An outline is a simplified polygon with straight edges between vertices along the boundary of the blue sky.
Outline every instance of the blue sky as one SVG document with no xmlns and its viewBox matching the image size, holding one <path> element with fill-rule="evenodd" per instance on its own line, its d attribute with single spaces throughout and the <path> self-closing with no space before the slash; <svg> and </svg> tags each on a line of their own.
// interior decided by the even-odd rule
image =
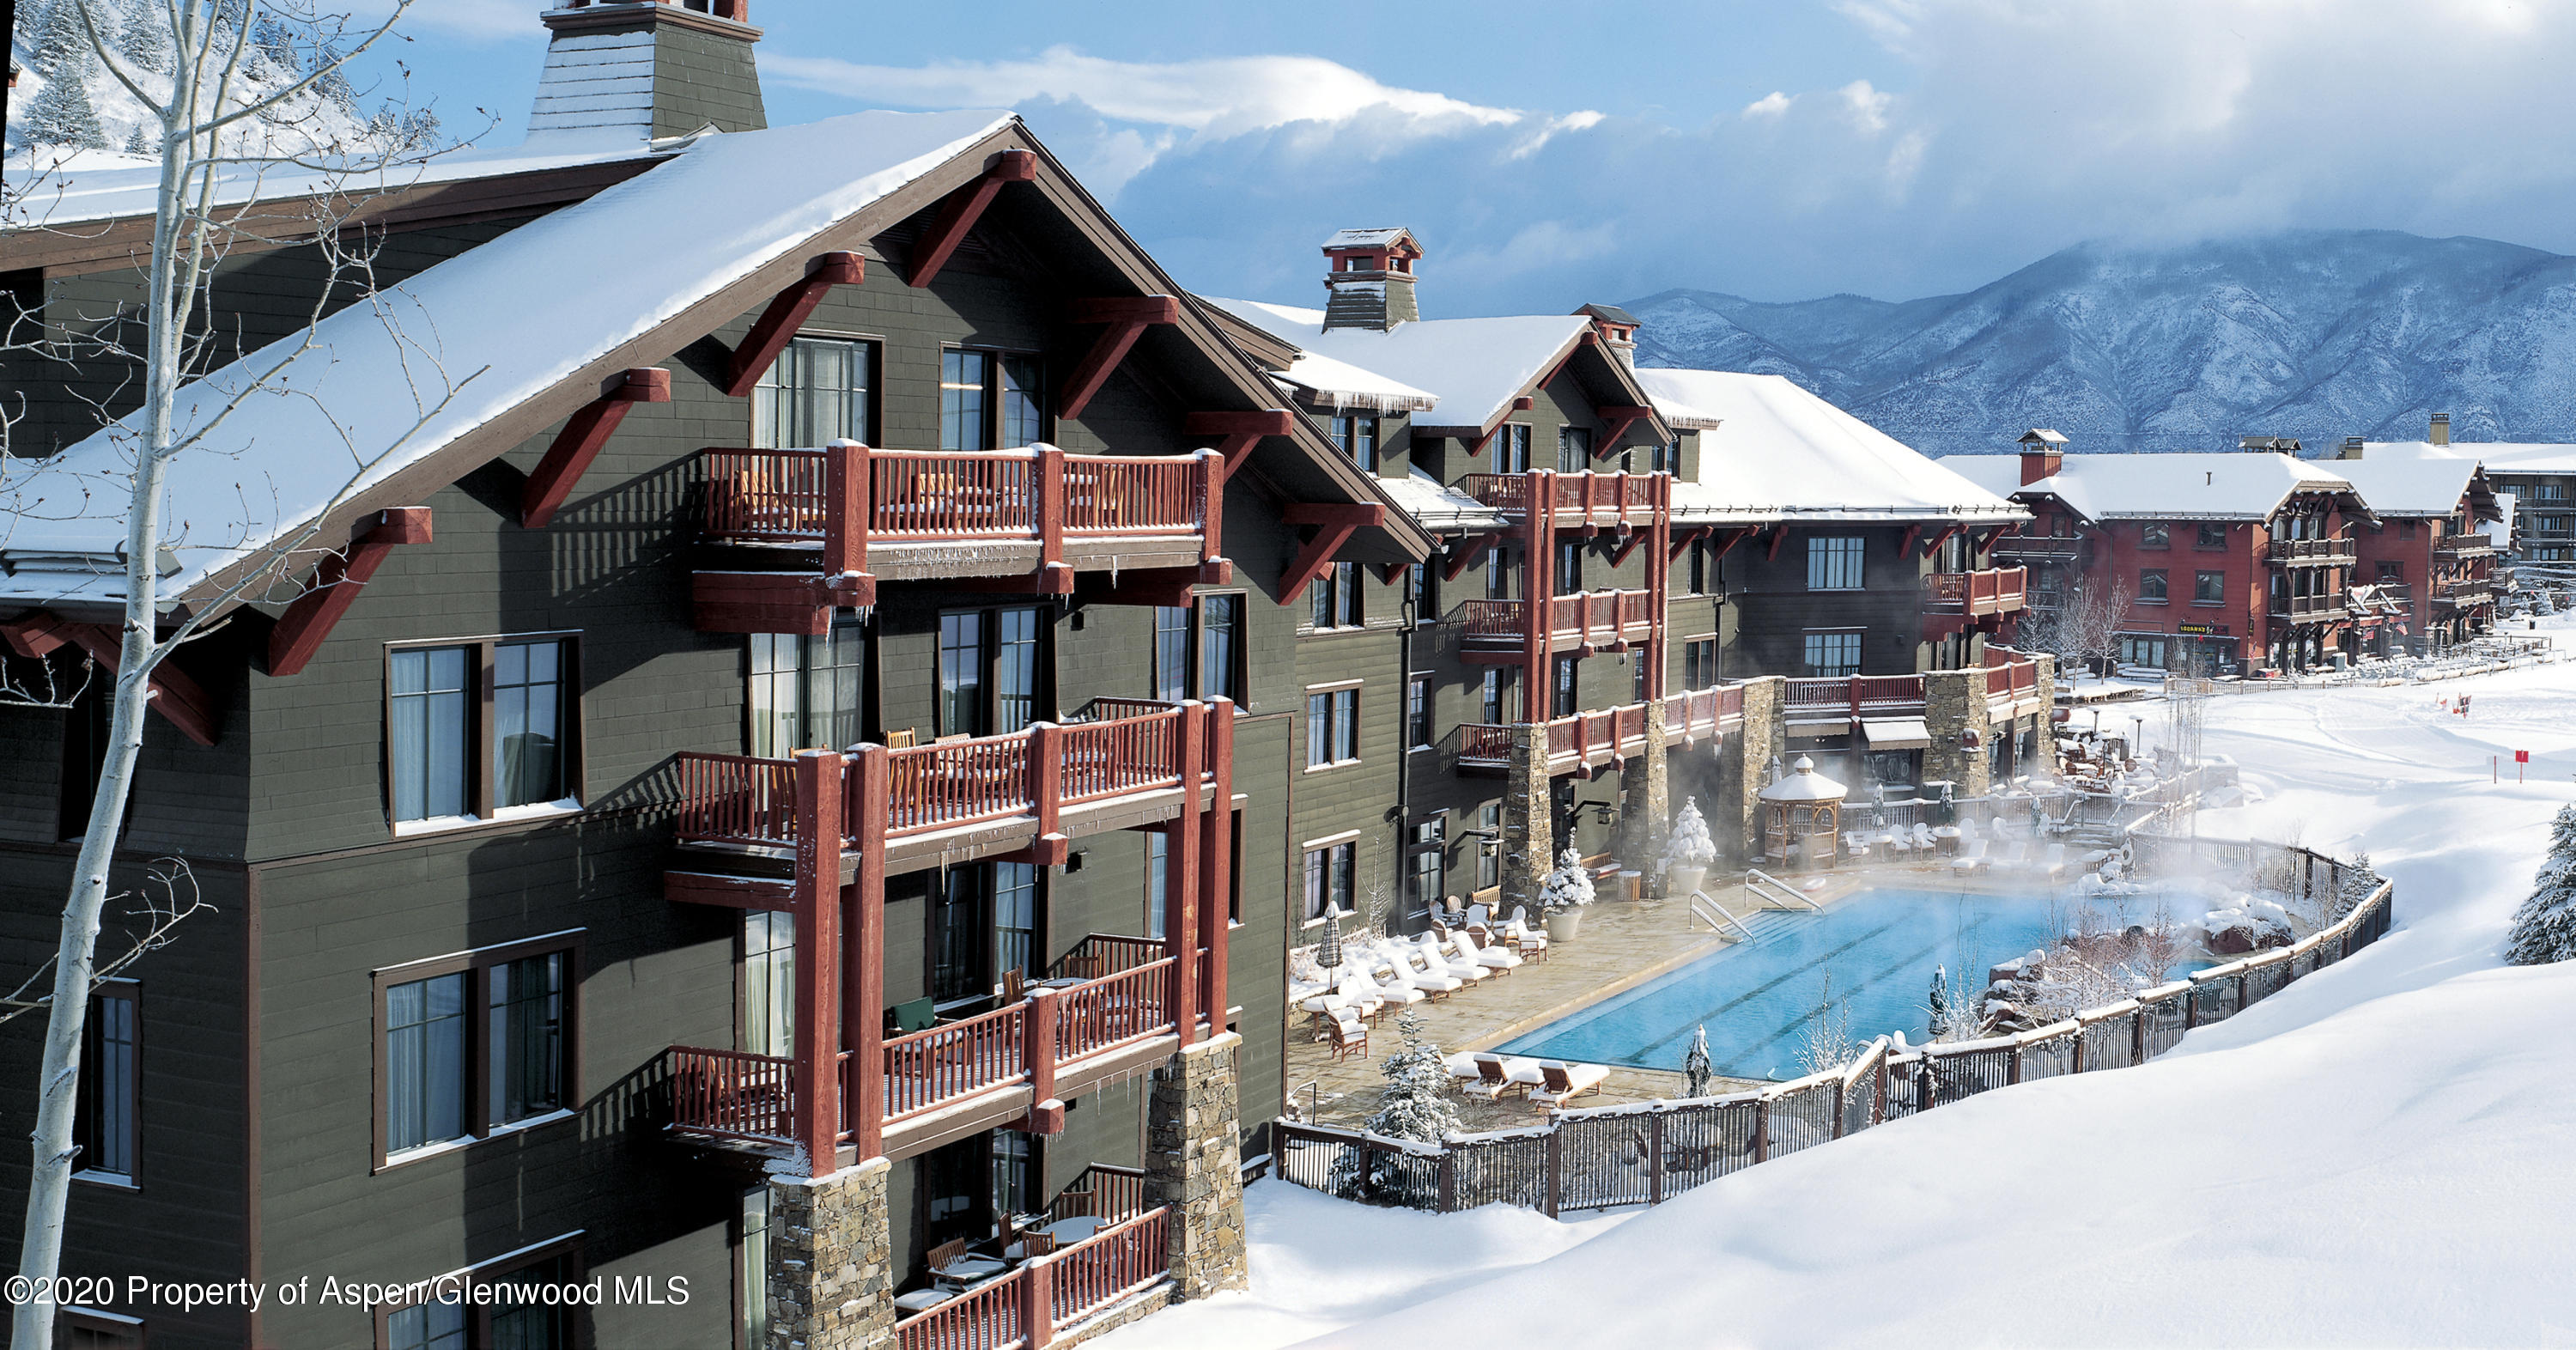
<svg viewBox="0 0 2576 1350">
<path fill-rule="evenodd" d="M 2360 226 L 2491 237 L 2576 252 L 2576 146 L 2558 132 L 2575 112 L 2576 6 L 2520 0 L 1841 0 L 1835 3 L 1460 3 L 1243 5 L 989 3 L 968 8 L 810 0 L 752 0 L 772 121 L 808 121 L 862 108 L 1015 107 L 1184 283 L 1208 292 L 1316 304 L 1319 240 L 1344 225 L 1408 224 L 1427 241 L 1422 300 L 1429 315 L 1558 308 L 1689 285 L 1784 301 L 1845 290 L 1895 299 L 1970 288 L 2081 239 L 2174 240 L 2302 226 Z M 458 131 L 489 109 L 493 144 L 516 140 L 543 49 L 534 0 L 423 0 L 401 55 Z"/>
</svg>

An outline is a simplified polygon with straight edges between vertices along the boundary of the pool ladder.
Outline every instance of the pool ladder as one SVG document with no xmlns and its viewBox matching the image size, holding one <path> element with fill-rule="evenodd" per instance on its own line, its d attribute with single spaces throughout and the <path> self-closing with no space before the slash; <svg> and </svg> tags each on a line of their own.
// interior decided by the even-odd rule
<svg viewBox="0 0 2576 1350">
<path fill-rule="evenodd" d="M 1694 890 L 1689 899 L 1689 910 L 1692 921 L 1704 921 L 1725 940 L 1731 942 L 1752 940 L 1754 934 L 1744 923 L 1703 891 Z M 1721 920 L 1734 928 L 1739 936 L 1728 935 L 1721 926 Z"/>
<path fill-rule="evenodd" d="M 1757 869 L 1749 869 L 1744 877 L 1743 886 L 1746 898 L 1764 907 L 1797 908 L 1821 911 L 1821 905 L 1781 880 Z"/>
</svg>

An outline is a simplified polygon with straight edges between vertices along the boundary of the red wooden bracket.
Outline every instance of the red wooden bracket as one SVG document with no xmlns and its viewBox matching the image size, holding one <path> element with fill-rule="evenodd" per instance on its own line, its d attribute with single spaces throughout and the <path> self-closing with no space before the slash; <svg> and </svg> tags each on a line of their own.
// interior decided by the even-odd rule
<svg viewBox="0 0 2576 1350">
<path fill-rule="evenodd" d="M 1217 448 L 1224 458 L 1226 476 L 1232 477 L 1262 437 L 1291 435 L 1296 414 L 1286 408 L 1236 412 L 1191 412 L 1184 419 L 1184 433 L 1191 437 L 1223 437 Z"/>
<path fill-rule="evenodd" d="M 2007 522 L 1979 532 L 1972 546 L 1973 550 L 1981 553 L 1990 548 L 2000 538 L 2007 534 L 2018 533 L 2019 523 Z"/>
<path fill-rule="evenodd" d="M 1505 536 L 1499 531 L 1469 536 L 1463 536 L 1452 546 L 1453 552 L 1443 570 L 1443 580 L 1454 582 L 1477 556 L 1500 542 Z"/>
<path fill-rule="evenodd" d="M 1282 507 L 1281 519 L 1288 524 L 1315 524 L 1322 528 L 1291 562 L 1284 575 L 1277 604 L 1294 604 L 1306 587 L 1333 561 L 1333 556 L 1359 528 L 1382 526 L 1385 509 L 1381 504 L 1326 504 L 1292 503 Z"/>
<path fill-rule="evenodd" d="M 1477 437 L 1465 442 L 1467 454 L 1471 457 L 1480 456 L 1497 435 L 1505 423 L 1499 420 L 1492 426 L 1487 428 Z"/>
<path fill-rule="evenodd" d="M 1077 418 L 1148 325 L 1177 323 L 1180 305 L 1176 296 L 1155 296 L 1088 299 L 1073 301 L 1072 320 L 1078 323 L 1101 323 L 1109 325 L 1068 378 L 1059 402 L 1059 417 Z"/>
<path fill-rule="evenodd" d="M 1899 554 L 1900 560 L 1913 557 L 1915 547 L 1921 538 L 1922 524 L 1918 522 L 1909 525 L 1900 543 Z"/>
<path fill-rule="evenodd" d="M 109 626 L 68 623 L 50 614 L 38 613 L 0 624 L 0 635 L 11 649 L 26 657 L 42 657 L 68 644 L 81 648 L 101 667 L 113 673 L 122 662 L 119 632 Z M 154 667 L 150 677 L 151 705 L 172 725 L 199 745 L 215 745 L 221 717 L 203 688 L 167 657 Z"/>
<path fill-rule="evenodd" d="M 906 280 L 915 289 L 929 285 L 1005 183 L 1032 181 L 1036 174 L 1036 157 L 1030 150 L 999 151 L 980 178 L 948 194 L 928 232 L 915 241 Z"/>
<path fill-rule="evenodd" d="M 1594 443 L 1593 454 L 1595 458 L 1606 456 L 1636 423 L 1653 416 L 1651 408 L 1632 405 L 1609 405 L 1596 408 L 1596 415 L 1607 424 L 1607 431 Z"/>
<path fill-rule="evenodd" d="M 522 501 L 522 527 L 544 529 L 635 402 L 668 402 L 671 396 L 670 373 L 666 368 L 630 368 L 605 383 L 602 395 L 573 414 L 525 485 Z"/>
<path fill-rule="evenodd" d="M 268 673 L 274 678 L 299 674 L 393 548 L 401 545 L 429 543 L 433 537 L 430 507 L 392 508 L 379 513 L 375 523 L 355 539 L 346 553 L 334 553 L 323 559 L 310 586 L 290 604 L 271 632 L 267 658 Z"/>
<path fill-rule="evenodd" d="M 864 260 L 857 254 L 843 251 L 820 254 L 808 262 L 805 278 L 780 291 L 736 348 L 730 364 L 725 391 L 731 397 L 747 397 L 805 321 L 834 286 L 862 284 L 864 277 Z"/>
<path fill-rule="evenodd" d="M 1714 532 L 1714 526 L 1687 527 L 1673 534 L 1668 551 L 1668 561 L 1677 561 L 1695 544 L 1712 536 Z"/>
<path fill-rule="evenodd" d="M 1772 530 L 1766 558 L 1767 561 L 1775 561 L 1785 542 L 1787 535 L 1785 526 L 1774 526 Z"/>
<path fill-rule="evenodd" d="M 1923 545 L 1921 556 L 1927 558 L 1940 548 L 1948 539 L 1959 533 L 1963 527 L 1956 524 L 1952 524 L 1938 533 Z"/>
<path fill-rule="evenodd" d="M 1534 397 L 1529 395 L 1523 395 L 1513 398 L 1512 408 L 1517 411 L 1529 411 L 1534 409 L 1535 403 Z"/>
<path fill-rule="evenodd" d="M 1609 564 L 1614 568 L 1624 565 L 1628 557 L 1642 544 L 1652 537 L 1652 530 L 1637 530 L 1628 534 L 1623 541 L 1612 550 Z"/>
</svg>

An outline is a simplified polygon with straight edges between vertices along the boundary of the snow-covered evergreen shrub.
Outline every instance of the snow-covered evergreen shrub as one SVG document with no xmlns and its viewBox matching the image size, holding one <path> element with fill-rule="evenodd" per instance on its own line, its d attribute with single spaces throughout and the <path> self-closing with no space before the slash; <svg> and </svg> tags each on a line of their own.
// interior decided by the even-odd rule
<svg viewBox="0 0 2576 1350">
<path fill-rule="evenodd" d="M 1383 1137 L 1437 1145 L 1460 1124 L 1447 1094 L 1451 1080 L 1438 1046 L 1421 1038 L 1423 1024 L 1419 1016 L 1407 1012 L 1396 1019 L 1403 1044 L 1380 1064 L 1387 1086 L 1379 1109 L 1362 1124 L 1366 1132 Z M 1345 1149 L 1335 1161 L 1327 1181 L 1330 1194 L 1366 1203 L 1436 1210 L 1439 1204 L 1439 1165 L 1436 1159 L 1388 1150 L 1370 1150 L 1365 1165 L 1360 1149 Z"/>
<path fill-rule="evenodd" d="M 1694 797 L 1686 797 L 1684 806 L 1674 822 L 1663 860 L 1665 867 L 1708 867 L 1716 860 L 1717 850 L 1704 818 L 1697 808 Z"/>
<path fill-rule="evenodd" d="M 1590 876 L 1577 849 L 1568 846 L 1559 857 L 1557 868 L 1546 877 L 1542 885 L 1540 899 L 1543 909 L 1555 911 L 1592 904 L 1595 898 L 1595 890 Z"/>
<path fill-rule="evenodd" d="M 2533 891 L 2514 916 L 2505 959 L 2516 964 L 2546 964 L 2576 958 L 2576 805 L 2562 807 L 2553 821 L 2550 850 L 2536 876 Z"/>
<path fill-rule="evenodd" d="M 108 143 L 87 88 L 95 73 L 95 61 L 76 4 L 58 3 L 46 12 L 35 34 L 34 65 L 45 83 L 25 110 L 22 134 L 32 141 L 84 149 L 105 149 Z"/>
</svg>

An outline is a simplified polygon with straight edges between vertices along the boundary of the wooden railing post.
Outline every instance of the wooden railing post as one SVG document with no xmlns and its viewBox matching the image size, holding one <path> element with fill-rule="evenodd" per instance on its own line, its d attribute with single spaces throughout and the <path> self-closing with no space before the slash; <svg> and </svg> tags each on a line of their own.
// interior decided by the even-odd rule
<svg viewBox="0 0 2576 1350">
<path fill-rule="evenodd" d="M 1200 487 L 1202 505 L 1201 526 L 1202 537 L 1201 560 L 1204 565 L 1222 559 L 1222 520 L 1226 473 L 1226 463 L 1223 454 L 1211 448 L 1198 451 Z"/>
<path fill-rule="evenodd" d="M 1665 1173 L 1664 1169 L 1666 1113 L 1658 1109 L 1649 1116 L 1649 1204 L 1661 1204 L 1665 1196 Z"/>
<path fill-rule="evenodd" d="M 1032 1092 L 1029 1120 L 1033 1133 L 1054 1134 L 1062 1129 L 1063 1117 L 1061 1105 L 1050 1110 L 1048 1104 L 1056 1098 L 1055 1085 L 1059 990 L 1040 986 L 1029 992 L 1027 1010 L 1022 1020 L 1023 1040 L 1022 1056 Z"/>
<path fill-rule="evenodd" d="M 1049 721 L 1031 725 L 1028 761 L 1029 790 L 1037 822 L 1037 849 L 1040 857 L 1055 863 L 1062 862 L 1064 841 L 1060 820 L 1063 791 L 1063 773 L 1067 728 Z"/>
<path fill-rule="evenodd" d="M 796 965 L 794 1019 L 796 1142 L 808 1155 L 809 1176 L 822 1177 L 837 1170 L 840 1111 L 837 1044 L 841 1021 L 835 987 L 843 955 L 838 935 L 845 760 L 835 751 L 805 750 L 795 754 L 795 786 L 798 827 L 794 904 Z"/>
<path fill-rule="evenodd" d="M 2023 1078 L 2023 1070 L 2026 1047 L 2017 1040 L 2011 1048 L 2007 1069 L 2007 1085 L 2019 1084 Z"/>
<path fill-rule="evenodd" d="M 1875 1087 L 1872 1114 L 1872 1125 L 1883 1124 L 1886 1118 L 1890 1074 L 1887 1054 L 1882 1052 L 1878 1057 L 1875 1069 Z"/>
<path fill-rule="evenodd" d="M 1200 875 L 1202 801 L 1200 791 L 1200 768 L 1204 756 L 1205 705 L 1193 700 L 1182 703 L 1174 730 L 1175 776 L 1181 787 L 1179 814 L 1166 826 L 1165 953 L 1173 959 L 1166 993 L 1179 1045 L 1185 1048 L 1194 1043 L 1199 1010 L 1197 918 Z"/>
<path fill-rule="evenodd" d="M 1757 1100 L 1754 1104 L 1752 1131 L 1753 1158 L 1755 1163 L 1767 1161 L 1769 1154 L 1769 1135 L 1768 1131 L 1770 1103 L 1766 1100 Z"/>
<path fill-rule="evenodd" d="M 1026 1261 L 1020 1269 L 1020 1311 L 1024 1343 L 1029 1350 L 1042 1350 L 1051 1344 L 1055 1330 L 1052 1303 L 1052 1272 L 1055 1262 L 1051 1256 L 1039 1256 Z"/>
<path fill-rule="evenodd" d="M 852 889 L 856 915 L 849 943 L 850 988 L 848 993 L 846 1035 L 852 1066 L 849 1096 L 852 1140 L 861 1161 L 881 1156 L 885 1097 L 883 1037 L 886 941 L 884 840 L 890 821 L 890 751 L 882 745 L 865 745 L 856 754 L 854 822 L 861 852 Z"/>
<path fill-rule="evenodd" d="M 2143 1065 L 2148 1057 L 2148 1013 L 2143 1004 L 2134 1016 L 2132 1032 L 2132 1065 Z"/>
<path fill-rule="evenodd" d="M 1047 594 L 1069 594 L 1073 589 L 1074 570 L 1065 559 L 1066 476 L 1063 450 L 1049 445 L 1036 450 L 1037 530 L 1041 547 L 1040 569 L 1041 589 Z"/>
<path fill-rule="evenodd" d="M 1544 1196 L 1544 1211 L 1549 1218 L 1558 1217 L 1560 1209 L 1563 1160 L 1561 1122 L 1551 1122 L 1546 1139 L 1546 1172 Z"/>
<path fill-rule="evenodd" d="M 872 494 L 870 448 L 850 439 L 833 440 L 825 449 L 825 477 L 826 499 L 823 568 L 827 578 L 866 573 Z"/>
<path fill-rule="evenodd" d="M 1440 1158 L 1438 1184 L 1438 1213 L 1456 1213 L 1456 1154 L 1454 1149 L 1444 1148 Z"/>
<path fill-rule="evenodd" d="M 1234 811 L 1231 773 L 1234 737 L 1234 705 L 1231 699 L 1220 697 L 1208 703 L 1208 751 L 1212 768 L 1211 803 L 1205 818 L 1206 836 L 1202 851 L 1201 895 L 1207 965 L 1203 989 L 1212 1032 L 1223 1033 L 1228 1006 L 1229 942 L 1232 896 L 1236 863 L 1233 854 Z"/>
</svg>

